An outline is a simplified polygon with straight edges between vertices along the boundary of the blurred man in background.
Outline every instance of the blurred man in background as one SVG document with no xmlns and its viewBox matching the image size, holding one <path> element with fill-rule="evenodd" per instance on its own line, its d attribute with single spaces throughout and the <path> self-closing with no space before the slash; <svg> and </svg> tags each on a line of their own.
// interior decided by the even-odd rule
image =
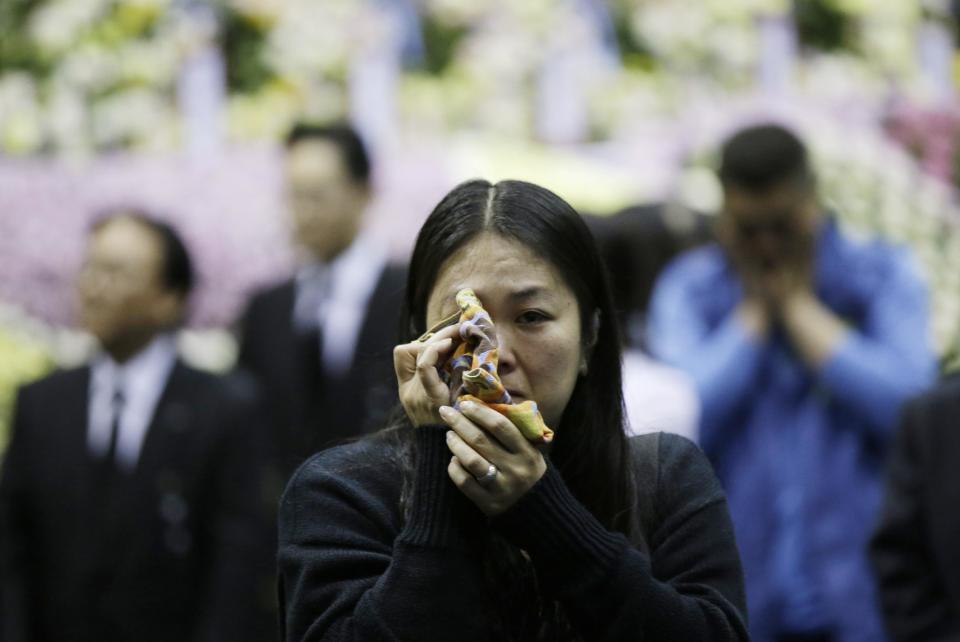
<svg viewBox="0 0 960 642">
<path fill-rule="evenodd" d="M 876 640 L 884 638 L 865 548 L 880 500 L 880 473 L 901 403 L 930 383 L 934 371 L 925 290 L 904 252 L 882 243 L 857 244 L 846 238 L 819 205 L 807 152 L 801 141 L 783 127 L 767 124 L 739 131 L 723 146 L 720 173 L 725 196 L 718 229 L 719 243 L 682 256 L 667 269 L 658 283 L 651 311 L 650 340 L 653 353 L 691 373 L 702 401 L 701 442 L 726 487 L 745 567 L 752 634 L 755 640 Z"/>
<path fill-rule="evenodd" d="M 398 339 L 399 308 L 405 283 L 405 270 L 389 265 L 384 251 L 363 229 L 364 217 L 370 198 L 370 161 L 357 133 L 344 125 L 315 126 L 300 124 L 287 136 L 285 167 L 296 240 L 303 257 L 295 277 L 255 294 L 242 318 L 239 363 L 261 379 L 271 413 L 271 427 L 282 475 L 287 476 L 307 455 L 337 442 L 384 426 L 389 411 L 397 400 L 391 352 Z"/>
<path fill-rule="evenodd" d="M 199 372 L 178 361 L 172 333 L 184 317 L 193 278 L 189 254 L 173 229 L 138 212 L 126 210 L 97 223 L 90 234 L 85 262 L 78 282 L 82 322 L 99 342 L 102 351 L 88 366 L 56 373 L 19 391 L 13 433 L 0 478 L 0 560 L 3 585 L 2 626 L 9 640 L 75 642 L 86 641 L 261 640 L 273 634 L 268 602 L 259 599 L 272 564 L 268 527 L 258 501 L 260 463 L 252 423 L 256 415 L 251 384 Z"/>
<path fill-rule="evenodd" d="M 886 495 L 879 524 L 872 541 L 872 561 L 879 580 L 881 602 L 889 633 L 895 641 L 960 641 L 960 379 L 953 377 L 909 404 L 904 412 L 888 472 Z"/>
</svg>

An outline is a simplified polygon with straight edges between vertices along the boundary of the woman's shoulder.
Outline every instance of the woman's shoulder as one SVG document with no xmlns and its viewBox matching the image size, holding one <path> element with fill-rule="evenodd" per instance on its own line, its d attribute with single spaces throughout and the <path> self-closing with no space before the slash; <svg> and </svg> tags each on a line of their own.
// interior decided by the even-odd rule
<svg viewBox="0 0 960 642">
<path fill-rule="evenodd" d="M 671 473 L 678 473 L 683 472 L 689 467 L 693 467 L 693 472 L 700 474 L 709 473 L 709 477 L 715 479 L 712 467 L 705 455 L 698 445 L 687 437 L 676 433 L 658 431 L 630 436 L 629 441 L 635 467 L 641 465 L 647 460 L 654 462 L 661 471 L 665 470 Z"/>
<path fill-rule="evenodd" d="M 711 464 L 700 448 L 688 438 L 674 433 L 656 432 L 630 437 L 630 443 L 634 468 L 641 502 L 646 499 L 650 504 L 658 522 L 665 520 L 671 513 L 695 511 L 716 502 L 725 500 L 725 496 Z"/>
<path fill-rule="evenodd" d="M 353 441 L 318 452 L 306 460 L 299 468 L 292 478 L 321 474 L 354 476 L 381 475 L 388 475 L 401 464 L 399 458 L 401 448 L 398 437 L 393 431 L 385 430 Z"/>
<path fill-rule="evenodd" d="M 287 508 L 306 504 L 315 505 L 350 505 L 360 509 L 377 506 L 389 510 L 398 503 L 402 484 L 401 448 L 397 436 L 388 431 L 383 431 L 359 440 L 325 450 L 315 454 L 304 462 L 291 477 L 281 498 L 281 512 Z"/>
</svg>

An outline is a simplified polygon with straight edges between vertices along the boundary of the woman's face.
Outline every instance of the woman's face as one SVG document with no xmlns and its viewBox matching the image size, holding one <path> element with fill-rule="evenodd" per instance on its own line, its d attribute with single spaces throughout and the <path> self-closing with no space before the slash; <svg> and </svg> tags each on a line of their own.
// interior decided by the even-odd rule
<svg viewBox="0 0 960 642">
<path fill-rule="evenodd" d="M 492 233 L 483 233 L 462 247 L 443 264 L 427 303 L 427 327 L 431 326 L 458 310 L 454 296 L 462 288 L 472 288 L 496 325 L 499 344 L 499 373 L 504 385 L 515 401 L 532 400 L 537 402 L 548 426 L 557 427 L 574 388 L 584 358 L 578 305 L 574 294 L 553 265 L 518 242 Z"/>
</svg>

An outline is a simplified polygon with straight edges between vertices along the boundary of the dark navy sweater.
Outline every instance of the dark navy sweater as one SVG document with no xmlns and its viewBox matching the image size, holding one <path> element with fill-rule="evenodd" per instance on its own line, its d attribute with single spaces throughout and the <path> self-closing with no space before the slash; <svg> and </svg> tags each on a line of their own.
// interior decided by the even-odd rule
<svg viewBox="0 0 960 642">
<path fill-rule="evenodd" d="M 280 503 L 279 585 L 284 640 L 429 641 L 433 640 L 486 641 L 495 639 L 496 602 L 484 577 L 483 540 L 491 529 L 528 554 L 542 594 L 558 602 L 578 636 L 586 640 L 747 640 L 742 572 L 724 495 L 708 462 L 694 444 L 676 435 L 634 437 L 635 446 L 657 448 L 657 467 L 638 467 L 638 493 L 649 493 L 654 519 L 645 526 L 648 553 L 632 545 L 623 534 L 608 531 L 571 493 L 557 469 L 548 463 L 547 472 L 515 506 L 490 521 L 450 482 L 446 470 L 450 457 L 443 426 L 417 428 L 414 437 L 415 474 L 407 520 L 401 509 L 402 472 L 396 447 L 380 435 L 320 453 L 306 462 L 292 478 Z"/>
</svg>

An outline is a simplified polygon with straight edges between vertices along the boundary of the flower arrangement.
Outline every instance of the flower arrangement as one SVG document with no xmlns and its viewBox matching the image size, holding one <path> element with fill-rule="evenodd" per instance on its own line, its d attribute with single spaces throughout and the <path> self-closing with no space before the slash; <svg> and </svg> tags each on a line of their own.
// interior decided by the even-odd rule
<svg viewBox="0 0 960 642">
<path fill-rule="evenodd" d="M 351 74 L 372 50 L 393 43 L 399 78 L 396 95 L 401 127 L 408 130 L 469 128 L 537 139 L 545 72 L 564 60 L 575 86 L 585 87 L 585 140 L 616 136 L 638 113 L 608 106 L 607 95 L 632 105 L 631 90 L 651 84 L 666 86 L 674 107 L 689 99 L 688 91 L 729 94 L 751 88 L 763 55 L 760 26 L 768 17 L 792 16 L 804 54 L 799 77 L 821 74 L 820 51 L 848 61 L 847 70 L 907 84 L 916 73 L 914 48 L 918 24 L 931 14 L 918 3 L 893 3 L 874 0 L 711 0 L 692 5 L 684 0 L 623 0 L 592 4 L 553 0 L 475 3 L 464 0 L 428 0 L 387 4 L 358 0 L 222 0 L 210 16 L 170 0 L 9 0 L 0 7 L 0 150 L 16 155 L 47 151 L 79 155 L 114 149 L 173 150 L 185 145 L 177 98 L 179 77 L 197 50 L 216 42 L 225 60 L 223 117 L 232 140 L 274 140 L 299 113 L 318 119 L 345 116 L 350 110 Z"/>
<path fill-rule="evenodd" d="M 686 0 L 613 0 L 609 2 L 426 0 L 385 3 L 362 0 L 220 0 L 204 15 L 175 0 L 6 0 L 0 3 L 0 152 L 9 158 L 46 154 L 88 157 L 120 150 L 114 165 L 104 156 L 91 163 L 94 187 L 84 190 L 84 208 L 130 192 L 177 216 L 201 247 L 202 269 L 215 285 L 197 299 L 201 326 L 229 321 L 248 287 L 280 272 L 288 261 L 285 233 L 276 218 L 283 205 L 273 157 L 252 146 L 218 158 L 218 168 L 173 167 L 189 133 L 181 109 L 182 76 L 199 52 L 216 48 L 224 61 L 219 117 L 231 142 L 274 141 L 299 116 L 321 119 L 345 116 L 355 108 L 358 72 L 373 59 L 390 64 L 383 82 L 399 140 L 442 152 L 445 175 L 412 178 L 432 190 L 467 165 L 459 160 L 529 172 L 545 182 L 555 179 L 578 203 L 596 211 L 628 198 L 660 198 L 674 186 L 678 162 L 746 102 L 756 99 L 758 71 L 765 56 L 764 26 L 796 26 L 797 60 L 780 70 L 790 79 L 788 102 L 812 115 L 806 132 L 816 148 L 824 148 L 824 189 L 850 225 L 912 243 L 934 285 L 938 344 L 944 351 L 960 341 L 955 306 L 955 238 L 958 118 L 952 107 L 886 109 L 893 95 L 918 96 L 922 71 L 916 51 L 919 28 L 945 14 L 936 4 L 871 0 L 705 0 L 694 5 Z M 0 191 L 3 202 L 0 241 L 44 229 L 54 235 L 60 264 L 11 244 L 14 260 L 0 270 L 0 295 L 55 323 L 67 321 L 65 306 L 39 300 L 37 291 L 63 302 L 75 248 L 64 240 L 81 218 L 42 176 L 60 176 L 68 193 L 92 176 L 32 160 L 0 167 L 13 183 Z M 258 259 L 235 270 L 231 250 L 223 250 L 223 225 L 203 213 L 211 207 L 234 216 L 229 248 L 247 246 L 249 229 L 269 229 L 268 241 L 255 245 Z M 400 144 L 386 151 L 385 183 L 410 178 Z M 866 131 L 866 142 L 837 150 L 833 121 Z M 15 185 L 26 175 L 28 184 L 44 184 L 44 199 L 29 203 Z M 881 121 L 892 139 L 911 152 L 931 178 L 916 171 L 917 161 L 875 135 Z M 703 171 L 688 183 L 705 186 Z M 196 196 L 186 204 L 176 190 Z"/>
<path fill-rule="evenodd" d="M 11 422 L 13 417 L 16 391 L 20 386 L 40 377 L 52 368 L 53 361 L 44 344 L 21 334 L 0 327 L 0 361 L 5 365 L 0 370 L 0 460 L 8 442 Z"/>
<path fill-rule="evenodd" d="M 884 122 L 885 128 L 889 136 L 913 156 L 924 171 L 950 185 L 960 185 L 960 111 L 953 105 L 941 107 L 925 107 L 906 102 L 902 102 L 892 107 Z"/>
<path fill-rule="evenodd" d="M 14 154 L 47 151 L 78 154 L 122 148 L 165 148 L 173 145 L 177 137 L 173 92 L 182 46 L 180 24 L 168 0 L 131 0 L 123 2 L 104 0 L 61 0 L 46 2 L 14 2 L 6 21 L 0 19 L 0 41 L 8 44 L 0 49 L 0 149 Z"/>
</svg>

